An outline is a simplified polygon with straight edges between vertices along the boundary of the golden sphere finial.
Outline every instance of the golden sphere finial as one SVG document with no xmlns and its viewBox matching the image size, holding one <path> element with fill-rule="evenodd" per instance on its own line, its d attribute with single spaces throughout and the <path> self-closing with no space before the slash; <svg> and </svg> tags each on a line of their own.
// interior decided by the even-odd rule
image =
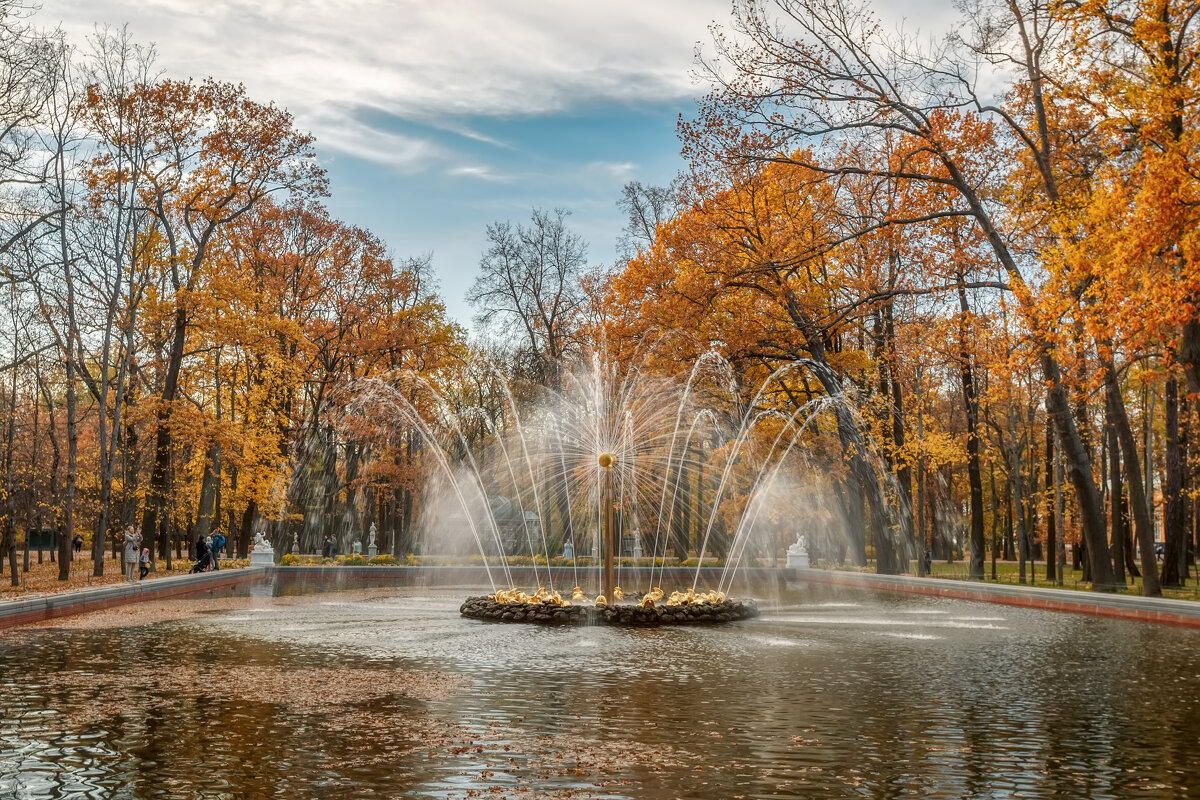
<svg viewBox="0 0 1200 800">
<path fill-rule="evenodd" d="M 598 461 L 600 467 L 608 469 L 612 467 L 615 462 L 615 457 L 612 453 L 604 452 L 598 455 Z"/>
</svg>

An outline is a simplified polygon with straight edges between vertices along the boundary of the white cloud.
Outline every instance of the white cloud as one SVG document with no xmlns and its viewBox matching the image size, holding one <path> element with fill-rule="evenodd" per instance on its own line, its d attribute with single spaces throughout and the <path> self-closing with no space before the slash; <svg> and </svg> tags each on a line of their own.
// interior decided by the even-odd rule
<svg viewBox="0 0 1200 800">
<path fill-rule="evenodd" d="M 413 173 L 422 171 L 432 164 L 450 156 L 442 146 L 427 138 L 407 136 L 383 130 L 364 123 L 349 115 L 336 117 L 319 112 L 308 120 L 308 125 L 299 122 L 301 127 L 311 127 L 320 132 L 318 142 L 321 147 L 390 167 L 401 173 Z"/>
<path fill-rule="evenodd" d="M 38 20 L 50 26 L 59 21 L 77 43 L 98 24 L 128 24 L 135 41 L 158 44 L 159 64 L 170 76 L 212 77 L 245 83 L 255 98 L 274 101 L 292 111 L 300 128 L 313 130 L 322 146 L 409 171 L 428 161 L 438 150 L 432 143 L 377 131 L 352 116 L 356 109 L 370 109 L 499 146 L 506 146 L 464 126 L 463 115 L 509 116 L 564 111 L 604 102 L 663 102 L 689 98 L 701 91 L 692 78 L 694 45 L 710 43 L 709 23 L 728 20 L 730 0 L 559 0 L 541 3 L 518 0 L 43 0 Z M 917 25 L 944 24 L 950 4 L 933 0 L 890 0 L 885 18 Z"/>
<path fill-rule="evenodd" d="M 446 173 L 453 177 L 462 177 L 497 182 L 504 182 L 510 179 L 498 174 L 488 166 L 474 165 L 461 165 L 450 168 Z"/>
<path fill-rule="evenodd" d="M 363 130 L 363 122 L 346 118 L 351 109 L 370 108 L 487 141 L 484 137 L 452 121 L 465 114 L 508 115 L 555 112 L 602 101 L 655 102 L 690 97 L 697 91 L 689 76 L 695 42 L 708 39 L 707 23 L 728 14 L 728 0 L 680 0 L 530 3 L 523 0 L 339 0 L 45 0 L 39 18 L 45 25 L 59 21 L 77 42 L 99 23 L 128 24 L 136 41 L 157 43 L 160 66 L 169 74 L 244 82 L 255 98 L 272 100 L 291 109 L 299 126 L 314 130 L 323 146 L 401 166 L 415 162 L 420 148 Z"/>
<path fill-rule="evenodd" d="M 599 161 L 592 162 L 587 165 L 588 170 L 597 172 L 605 176 L 623 183 L 632 179 L 636 172 L 636 164 L 630 161 L 614 162 L 608 162 Z"/>
</svg>

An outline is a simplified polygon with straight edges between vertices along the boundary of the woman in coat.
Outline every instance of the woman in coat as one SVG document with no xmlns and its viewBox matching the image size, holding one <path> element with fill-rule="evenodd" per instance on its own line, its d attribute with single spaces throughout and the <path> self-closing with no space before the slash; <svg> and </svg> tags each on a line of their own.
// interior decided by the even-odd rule
<svg viewBox="0 0 1200 800">
<path fill-rule="evenodd" d="M 134 574 L 138 566 L 141 547 L 142 537 L 133 525 L 128 525 L 124 533 L 124 561 L 127 583 L 134 583 Z"/>
</svg>

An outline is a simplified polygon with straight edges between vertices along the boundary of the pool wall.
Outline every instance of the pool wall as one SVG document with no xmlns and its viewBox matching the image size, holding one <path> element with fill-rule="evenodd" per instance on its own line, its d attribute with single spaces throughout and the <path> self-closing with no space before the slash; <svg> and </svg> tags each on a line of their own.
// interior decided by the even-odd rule
<svg viewBox="0 0 1200 800">
<path fill-rule="evenodd" d="M 158 578 L 132 584 L 123 583 L 0 603 L 0 629 L 62 617 L 86 613 L 129 604 L 175 597 L 230 594 L 263 582 L 267 577 L 269 567 L 239 568 L 205 573 Z"/>
<path fill-rule="evenodd" d="M 415 587 L 453 587 L 491 592 L 492 586 L 532 588 L 550 584 L 562 591 L 578 585 L 598 584 L 598 570 L 566 567 L 513 567 L 506 575 L 494 568 L 490 573 L 478 566 L 313 566 L 255 567 L 153 579 L 142 583 L 113 585 L 0 603 L 0 629 L 150 600 L 247 592 L 253 587 L 269 585 L 273 593 L 297 593 L 334 589 L 396 586 Z M 1200 628 L 1200 602 L 1074 591 L 1017 585 L 1001 585 L 942 579 L 883 575 L 833 570 L 758 567 L 741 569 L 729 593 L 734 596 L 774 597 L 782 587 L 813 583 L 856 589 L 904 592 L 1046 610 Z M 722 568 L 668 568 L 654 571 L 654 583 L 670 589 L 695 584 L 704 590 L 720 584 Z M 626 568 L 617 575 L 631 587 L 647 587 L 651 571 Z"/>
<path fill-rule="evenodd" d="M 909 593 L 1016 606 L 1037 609 L 1200 628 L 1200 602 L 1037 587 L 906 576 L 893 576 L 833 570 L 801 569 L 784 569 L 785 580 L 790 584 L 810 582 L 830 585 Z"/>
</svg>

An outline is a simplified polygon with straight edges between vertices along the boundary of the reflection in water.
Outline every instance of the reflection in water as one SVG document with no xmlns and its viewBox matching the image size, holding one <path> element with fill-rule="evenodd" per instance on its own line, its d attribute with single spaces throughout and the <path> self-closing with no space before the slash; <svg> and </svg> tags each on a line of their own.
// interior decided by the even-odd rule
<svg viewBox="0 0 1200 800">
<path fill-rule="evenodd" d="M 504 626 L 460 619 L 459 597 L 443 594 L 283 606 L 258 597 L 253 608 L 149 625 L 100 630 L 33 629 L 0 637 L 0 798 L 73 798 L 406 796 L 411 797 L 976 797 L 1183 798 L 1200 780 L 1200 762 L 1191 751 L 1200 736 L 1200 632 L 927 598 L 807 593 L 782 598 L 759 619 L 725 627 L 648 630 Z M 457 675 L 441 691 L 430 682 L 430 672 Z"/>
</svg>

